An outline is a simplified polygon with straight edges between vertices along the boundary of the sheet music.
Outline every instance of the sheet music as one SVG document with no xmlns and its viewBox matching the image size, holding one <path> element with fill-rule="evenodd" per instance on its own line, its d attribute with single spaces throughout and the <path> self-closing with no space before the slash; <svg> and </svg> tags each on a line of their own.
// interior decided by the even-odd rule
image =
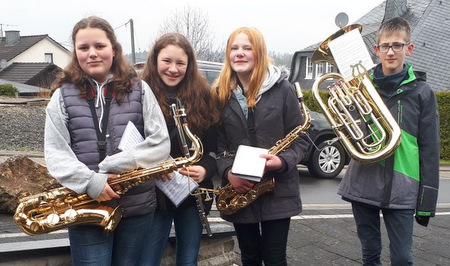
<svg viewBox="0 0 450 266">
<path fill-rule="evenodd" d="M 138 144 L 144 141 L 143 137 L 132 122 L 130 121 L 129 121 L 126 127 L 118 147 L 122 151 L 131 149 L 132 148 Z"/>
<path fill-rule="evenodd" d="M 177 170 L 172 173 L 172 179 L 164 181 L 160 179 L 155 179 L 155 183 L 158 188 L 177 206 L 183 202 L 186 197 L 190 195 L 190 193 L 198 188 L 198 184 L 191 178 L 181 174 Z M 118 147 L 122 151 L 130 149 L 145 140 L 144 139 L 133 123 L 130 120 L 127 125 L 121 140 Z"/>
<path fill-rule="evenodd" d="M 367 71 L 375 66 L 366 47 L 361 35 L 358 29 L 354 29 L 349 32 L 329 42 L 329 47 L 336 62 L 338 68 L 345 81 L 347 82 L 353 79 L 353 75 L 352 74 L 353 70 L 351 66 L 353 66 L 361 62 L 361 63 Z"/>
<path fill-rule="evenodd" d="M 178 207 L 186 198 L 192 192 L 198 188 L 198 184 L 191 178 L 187 176 L 180 174 L 177 170 L 172 173 L 172 179 L 164 181 L 160 179 L 155 179 L 155 183 L 158 188 L 171 200 L 174 205 Z"/>
</svg>

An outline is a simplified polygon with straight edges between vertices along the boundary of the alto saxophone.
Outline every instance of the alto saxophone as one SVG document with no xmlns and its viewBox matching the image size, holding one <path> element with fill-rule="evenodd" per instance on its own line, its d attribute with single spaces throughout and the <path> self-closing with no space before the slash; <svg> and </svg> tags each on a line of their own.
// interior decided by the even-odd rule
<svg viewBox="0 0 450 266">
<path fill-rule="evenodd" d="M 229 215 L 235 213 L 253 202 L 260 196 L 265 193 L 273 191 L 275 187 L 275 181 L 273 177 L 263 177 L 260 182 L 255 185 L 251 190 L 244 194 L 239 193 L 229 184 L 221 188 L 215 193 L 218 194 L 216 201 L 217 208 L 222 214 Z M 303 113 L 304 123 L 293 129 L 286 137 L 281 140 L 277 141 L 275 145 L 267 151 L 269 154 L 276 155 L 289 148 L 293 141 L 306 132 L 310 126 L 311 119 L 310 116 L 309 111 L 303 101 L 303 97 L 299 83 L 294 84 L 296 93 Z"/>
<path fill-rule="evenodd" d="M 72 225 L 91 224 L 102 226 L 106 234 L 112 232 L 121 220 L 123 210 L 120 206 L 113 208 L 102 204 L 91 198 L 86 194 L 78 194 L 68 188 L 62 187 L 57 188 L 33 195 L 23 195 L 19 200 L 19 204 L 14 215 L 14 220 L 22 231 L 30 235 L 35 235 L 47 233 L 66 228 Z M 108 183 L 115 192 L 119 194 L 125 194 L 130 188 L 162 175 L 170 173 L 179 168 L 187 167 L 199 161 L 203 154 L 203 147 L 198 137 L 193 134 L 188 128 L 186 123 L 183 123 L 183 130 L 192 142 L 194 153 L 189 157 L 180 157 L 173 160 L 169 160 L 152 167 L 133 170 L 120 174 L 114 179 L 108 181 Z M 184 108 L 177 111 L 176 120 L 186 116 Z"/>
</svg>

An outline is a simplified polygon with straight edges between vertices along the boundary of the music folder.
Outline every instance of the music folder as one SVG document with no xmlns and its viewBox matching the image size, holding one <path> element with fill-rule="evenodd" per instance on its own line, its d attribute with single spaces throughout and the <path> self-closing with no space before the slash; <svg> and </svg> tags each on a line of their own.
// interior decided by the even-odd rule
<svg viewBox="0 0 450 266">
<path fill-rule="evenodd" d="M 232 174 L 245 179 L 253 181 L 259 182 L 263 176 L 265 167 L 266 159 L 259 156 L 262 154 L 268 154 L 268 149 L 261 148 L 250 146 L 244 145 L 240 145 L 237 150 L 233 165 L 231 171 Z"/>
</svg>

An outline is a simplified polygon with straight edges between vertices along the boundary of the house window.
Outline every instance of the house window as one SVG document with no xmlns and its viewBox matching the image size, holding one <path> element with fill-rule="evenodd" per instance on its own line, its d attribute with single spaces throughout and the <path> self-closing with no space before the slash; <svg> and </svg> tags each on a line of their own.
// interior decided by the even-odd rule
<svg viewBox="0 0 450 266">
<path fill-rule="evenodd" d="M 318 63 L 320 64 L 316 64 L 316 75 L 314 75 L 318 78 L 320 77 L 324 74 L 323 70 L 324 72 L 324 63 Z"/>
<path fill-rule="evenodd" d="M 333 72 L 333 65 L 327 62 L 326 65 L 326 73 L 330 73 Z"/>
<path fill-rule="evenodd" d="M 51 53 L 45 53 L 45 62 L 48 63 L 53 63 L 53 54 Z"/>
<path fill-rule="evenodd" d="M 312 79 L 313 65 L 311 61 L 311 59 L 312 58 L 308 57 L 306 59 L 306 68 L 305 79 Z"/>
</svg>

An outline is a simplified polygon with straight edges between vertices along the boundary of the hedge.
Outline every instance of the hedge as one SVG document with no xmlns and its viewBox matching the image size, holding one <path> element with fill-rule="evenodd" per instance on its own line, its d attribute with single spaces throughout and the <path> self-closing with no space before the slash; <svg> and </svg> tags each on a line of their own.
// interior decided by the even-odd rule
<svg viewBox="0 0 450 266">
<path fill-rule="evenodd" d="M 20 92 L 19 91 L 17 88 L 10 84 L 0 84 L 0 96 L 1 96 L 13 97 Z"/>
</svg>

